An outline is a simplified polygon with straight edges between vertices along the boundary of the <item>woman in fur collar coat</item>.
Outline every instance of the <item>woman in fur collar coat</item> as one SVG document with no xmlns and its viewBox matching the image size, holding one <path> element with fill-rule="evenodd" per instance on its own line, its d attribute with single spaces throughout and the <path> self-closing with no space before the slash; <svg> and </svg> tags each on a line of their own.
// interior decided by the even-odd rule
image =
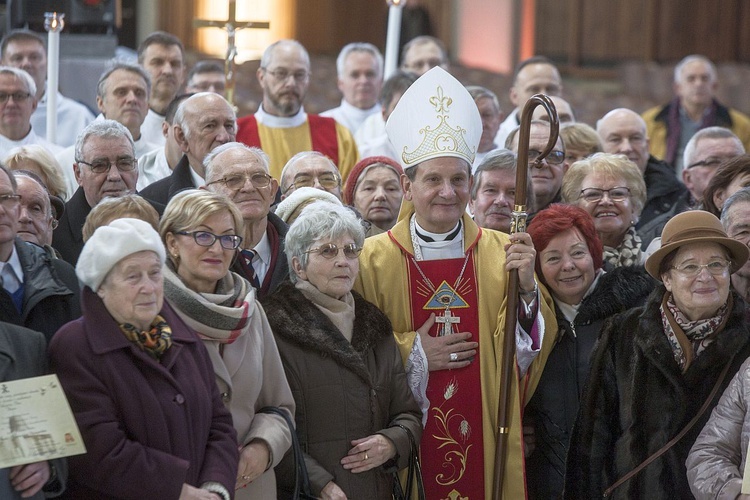
<svg viewBox="0 0 750 500">
<path fill-rule="evenodd" d="M 375 499 L 391 499 L 393 478 L 390 473 L 407 465 L 410 449 L 408 434 L 401 426 L 409 429 L 418 443 L 421 436 L 421 413 L 411 394 L 389 320 L 381 311 L 351 290 L 358 271 L 358 258 L 364 239 L 363 231 L 352 211 L 326 202 L 315 202 L 304 209 L 287 234 L 286 251 L 291 270 L 292 283 L 283 284 L 264 303 L 296 405 L 296 428 L 305 457 L 313 494 L 324 499 L 362 498 Z M 294 463 L 288 453 L 276 470 L 281 498 L 286 498 L 294 486 Z"/>
<path fill-rule="evenodd" d="M 729 276 L 747 261 L 748 247 L 727 237 L 718 219 L 708 212 L 692 211 L 679 214 L 668 222 L 662 234 L 662 247 L 648 258 L 645 269 L 662 283 L 651 295 L 646 305 L 621 314 L 607 324 L 592 356 L 592 368 L 573 434 L 567 460 L 565 496 L 572 499 L 601 498 L 604 492 L 677 436 L 698 413 L 716 386 L 723 391 L 750 353 L 750 335 L 744 321 L 744 302 L 729 290 Z M 610 498 L 653 499 L 692 498 L 686 475 L 685 463 L 689 450 L 722 393 L 717 391 L 697 421 L 675 445 L 612 491 Z M 721 376 L 725 366 L 728 370 L 726 376 Z"/>
<path fill-rule="evenodd" d="M 529 452 L 526 462 L 527 480 L 530 499 L 561 498 L 565 475 L 565 463 L 570 437 L 589 372 L 591 352 L 607 318 L 643 304 L 657 283 L 641 267 L 623 266 L 606 273 L 602 270 L 603 252 L 593 219 L 582 209 L 571 205 L 556 204 L 536 214 L 528 229 L 537 250 L 536 271 L 554 298 L 558 327 L 558 335 L 534 395 L 526 407 L 524 421 Z"/>
</svg>

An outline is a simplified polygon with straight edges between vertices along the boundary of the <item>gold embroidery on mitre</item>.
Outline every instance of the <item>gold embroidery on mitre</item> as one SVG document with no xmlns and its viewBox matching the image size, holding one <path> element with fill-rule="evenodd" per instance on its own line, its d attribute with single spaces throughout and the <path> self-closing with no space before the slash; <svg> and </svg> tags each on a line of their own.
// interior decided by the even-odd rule
<svg viewBox="0 0 750 500">
<path fill-rule="evenodd" d="M 467 144 L 465 137 L 467 130 L 459 126 L 451 127 L 448 122 L 450 118 L 449 109 L 453 102 L 452 98 L 444 95 L 442 87 L 438 86 L 436 95 L 429 98 L 430 104 L 434 107 L 437 114 L 438 124 L 434 129 L 429 125 L 419 130 L 420 135 L 424 135 L 422 142 L 417 148 L 410 152 L 404 146 L 402 154 L 402 160 L 407 166 L 418 163 L 437 153 L 452 153 L 460 156 L 466 160 L 469 164 L 473 163 L 476 151 Z"/>
</svg>

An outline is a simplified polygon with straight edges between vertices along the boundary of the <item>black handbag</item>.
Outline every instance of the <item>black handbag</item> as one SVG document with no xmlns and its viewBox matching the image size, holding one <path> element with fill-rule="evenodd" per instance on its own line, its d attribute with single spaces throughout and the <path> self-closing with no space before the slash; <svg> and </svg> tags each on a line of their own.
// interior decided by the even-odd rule
<svg viewBox="0 0 750 500">
<path fill-rule="evenodd" d="M 309 478 L 300 444 L 296 432 L 294 424 L 288 412 L 277 407 L 268 406 L 260 409 L 257 413 L 275 414 L 282 417 L 287 424 L 290 430 L 292 443 L 292 448 L 295 465 L 295 485 L 292 499 L 297 500 L 314 500 L 318 498 L 311 493 Z"/>
<path fill-rule="evenodd" d="M 408 468 L 405 488 L 402 487 L 398 472 L 393 472 L 393 500 L 404 500 L 411 499 L 414 493 L 415 483 L 416 481 L 416 490 L 417 500 L 425 500 L 425 494 L 418 449 L 415 438 L 410 430 L 402 424 L 395 425 L 405 431 L 408 437 L 410 444 L 410 453 L 408 463 Z"/>
</svg>

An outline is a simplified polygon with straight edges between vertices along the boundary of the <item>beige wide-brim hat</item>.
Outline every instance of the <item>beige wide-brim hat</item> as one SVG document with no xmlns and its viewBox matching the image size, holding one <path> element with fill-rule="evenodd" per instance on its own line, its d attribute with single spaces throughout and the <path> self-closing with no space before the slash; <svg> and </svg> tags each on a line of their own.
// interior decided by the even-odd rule
<svg viewBox="0 0 750 500">
<path fill-rule="evenodd" d="M 662 246 L 647 258 L 645 268 L 651 276 L 660 281 L 659 268 L 663 259 L 671 252 L 687 244 L 701 242 L 721 244 L 729 251 L 731 263 L 731 273 L 733 273 L 744 265 L 748 259 L 750 251 L 744 243 L 730 238 L 726 234 L 719 219 L 711 213 L 700 210 L 694 210 L 679 214 L 668 221 L 662 232 L 661 240 Z"/>
</svg>

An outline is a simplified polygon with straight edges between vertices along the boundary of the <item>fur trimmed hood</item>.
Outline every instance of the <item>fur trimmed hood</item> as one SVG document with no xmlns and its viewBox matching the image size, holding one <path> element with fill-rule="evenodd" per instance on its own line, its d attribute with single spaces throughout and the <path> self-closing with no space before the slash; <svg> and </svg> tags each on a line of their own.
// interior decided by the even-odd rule
<svg viewBox="0 0 750 500">
<path fill-rule="evenodd" d="M 362 380 L 371 385 L 371 378 L 363 360 L 364 354 L 371 349 L 381 340 L 393 334 L 391 324 L 386 315 L 356 292 L 352 291 L 355 307 L 355 317 L 351 345 L 327 317 L 290 282 L 284 282 L 278 288 L 276 292 L 262 302 L 274 334 L 306 350 L 319 353 L 322 357 L 330 357 L 343 366 L 357 374 Z"/>
</svg>

